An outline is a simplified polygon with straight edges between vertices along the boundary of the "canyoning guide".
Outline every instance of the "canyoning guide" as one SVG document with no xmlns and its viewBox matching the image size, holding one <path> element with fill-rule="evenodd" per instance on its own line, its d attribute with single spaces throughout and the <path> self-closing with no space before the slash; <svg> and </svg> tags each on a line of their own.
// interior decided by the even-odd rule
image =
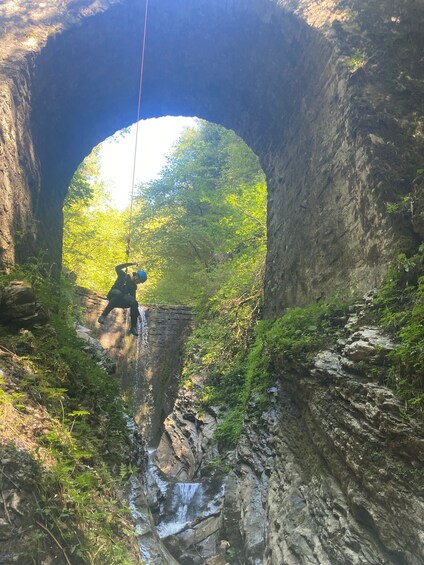
<svg viewBox="0 0 424 565">
<path fill-rule="evenodd" d="M 147 275 L 145 271 L 141 270 L 136 271 L 129 275 L 124 271 L 127 267 L 137 265 L 137 263 L 130 262 L 121 264 L 116 266 L 115 270 L 117 274 L 117 278 L 107 295 L 109 302 L 101 315 L 98 319 L 98 323 L 104 324 L 106 317 L 113 308 L 130 308 L 131 327 L 129 332 L 135 336 L 138 336 L 137 322 L 140 318 L 139 307 L 136 297 L 136 293 L 137 285 L 143 283 L 147 280 Z"/>
</svg>

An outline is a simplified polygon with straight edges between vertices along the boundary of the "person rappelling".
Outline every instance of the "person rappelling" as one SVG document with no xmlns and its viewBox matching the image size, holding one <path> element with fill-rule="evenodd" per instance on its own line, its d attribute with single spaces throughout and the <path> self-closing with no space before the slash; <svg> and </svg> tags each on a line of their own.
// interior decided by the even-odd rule
<svg viewBox="0 0 424 565">
<path fill-rule="evenodd" d="M 139 336 L 138 332 L 137 323 L 140 317 L 139 307 L 136 296 L 137 285 L 146 282 L 147 278 L 147 273 L 143 270 L 137 270 L 130 275 L 123 270 L 128 267 L 137 265 L 137 263 L 130 262 L 118 265 L 114 268 L 117 274 L 117 278 L 107 295 L 109 302 L 108 304 L 98 319 L 98 323 L 104 324 L 107 316 L 114 308 L 130 308 L 131 327 L 129 332 L 135 336 Z"/>
<path fill-rule="evenodd" d="M 140 335 L 138 333 L 137 323 L 140 318 L 139 306 L 136 297 L 137 285 L 146 282 L 147 278 L 147 273 L 143 270 L 138 270 L 129 275 L 123 269 L 138 264 L 133 262 L 128 262 L 116 266 L 115 270 L 117 274 L 117 278 L 107 295 L 109 302 L 98 319 L 98 323 L 104 324 L 107 316 L 114 308 L 130 308 L 130 314 L 131 322 L 130 333 L 136 336 Z M 129 227 L 126 254 L 127 262 L 131 252 L 131 238 L 133 223 L 132 221 L 136 165 L 139 123 L 141 114 L 141 102 L 146 41 L 148 13 L 148 5 L 149 1 L 145 0 L 145 9 L 141 56 L 136 127 L 131 194 L 129 217 Z"/>
</svg>

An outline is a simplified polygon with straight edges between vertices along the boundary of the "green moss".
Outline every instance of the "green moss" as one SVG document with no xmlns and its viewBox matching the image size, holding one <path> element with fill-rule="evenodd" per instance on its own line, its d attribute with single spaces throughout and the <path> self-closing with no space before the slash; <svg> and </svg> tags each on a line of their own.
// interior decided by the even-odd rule
<svg viewBox="0 0 424 565">
<path fill-rule="evenodd" d="M 422 415 L 424 411 L 424 245 L 421 245 L 417 252 L 409 257 L 404 254 L 399 254 L 395 263 L 390 270 L 375 299 L 375 315 L 377 320 L 385 330 L 391 334 L 398 342 L 397 346 L 389 355 L 389 368 L 386 375 L 385 384 L 391 387 L 402 398 L 406 400 L 411 412 Z"/>
<path fill-rule="evenodd" d="M 195 332 L 190 343 L 190 363 L 186 368 L 187 374 L 206 374 L 206 385 L 199 394 L 199 401 L 204 410 L 211 406 L 220 408 L 221 416 L 216 432 L 216 439 L 221 447 L 226 448 L 236 445 L 240 436 L 247 407 L 249 404 L 251 413 L 259 416 L 269 407 L 271 397 L 268 391 L 278 378 L 274 369 L 277 360 L 286 359 L 307 362 L 314 351 L 324 347 L 331 342 L 346 320 L 347 304 L 338 298 L 313 304 L 305 308 L 297 308 L 289 309 L 284 316 L 274 321 L 256 321 L 252 315 L 246 317 L 253 325 L 244 324 L 242 332 L 238 326 L 238 334 L 229 332 L 228 316 L 234 316 L 234 311 L 216 316 L 212 319 L 205 317 L 201 325 Z"/>
<path fill-rule="evenodd" d="M 240 405 L 231 410 L 221 421 L 218 425 L 216 431 L 215 436 L 218 442 L 222 446 L 231 446 L 236 444 L 240 437 L 243 425 L 244 413 L 243 405 Z"/>
<path fill-rule="evenodd" d="M 274 322 L 267 333 L 267 341 L 273 355 L 282 356 L 287 359 L 307 360 L 312 353 L 328 345 L 346 321 L 346 317 L 350 303 L 337 297 L 311 304 L 304 308 L 292 308 L 287 310 L 286 314 Z"/>
<path fill-rule="evenodd" d="M 348 67 L 351 72 L 354 72 L 361 68 L 362 68 L 366 65 L 367 59 L 365 52 L 361 50 L 357 49 L 352 53 L 352 56 L 348 59 L 347 64 Z"/>
</svg>

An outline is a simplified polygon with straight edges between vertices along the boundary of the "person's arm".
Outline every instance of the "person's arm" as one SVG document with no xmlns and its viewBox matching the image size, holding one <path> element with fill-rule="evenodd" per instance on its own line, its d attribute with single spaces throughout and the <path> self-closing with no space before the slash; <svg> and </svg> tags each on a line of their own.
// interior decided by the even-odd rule
<svg viewBox="0 0 424 565">
<path fill-rule="evenodd" d="M 129 263 L 124 263 L 119 265 L 115 267 L 115 270 L 118 276 L 122 273 L 123 273 L 123 269 L 130 266 L 137 265 L 137 263 L 131 262 Z"/>
</svg>

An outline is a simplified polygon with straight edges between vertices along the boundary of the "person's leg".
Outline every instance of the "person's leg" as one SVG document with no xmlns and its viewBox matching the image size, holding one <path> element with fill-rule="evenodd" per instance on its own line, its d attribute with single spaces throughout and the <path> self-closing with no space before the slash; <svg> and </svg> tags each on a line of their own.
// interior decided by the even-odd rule
<svg viewBox="0 0 424 565">
<path fill-rule="evenodd" d="M 125 295 L 121 291 L 117 289 L 112 289 L 108 294 L 109 301 L 107 306 L 106 306 L 98 320 L 99 323 L 104 324 L 106 316 L 110 313 L 112 309 L 119 307 L 125 307 L 125 300 L 124 302 Z"/>
<path fill-rule="evenodd" d="M 131 329 L 130 330 L 133 335 L 138 335 L 137 326 L 137 322 L 139 315 L 139 306 L 137 300 L 133 297 L 129 295 L 125 295 L 125 306 L 130 308 Z"/>
<path fill-rule="evenodd" d="M 131 320 L 131 327 L 136 327 L 137 329 L 137 325 L 138 319 L 140 315 L 138 302 L 135 299 L 134 302 L 131 306 L 130 314 Z"/>
</svg>

